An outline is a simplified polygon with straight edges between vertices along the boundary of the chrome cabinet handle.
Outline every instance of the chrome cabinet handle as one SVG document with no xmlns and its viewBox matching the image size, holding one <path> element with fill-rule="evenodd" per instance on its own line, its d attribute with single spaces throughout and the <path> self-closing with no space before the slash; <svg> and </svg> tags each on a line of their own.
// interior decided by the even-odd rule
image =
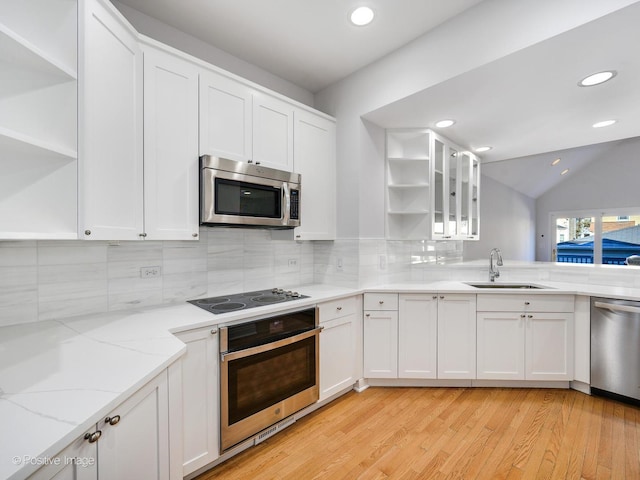
<svg viewBox="0 0 640 480">
<path fill-rule="evenodd" d="M 526 305 L 530 305 L 530 302 L 526 301 L 523 303 Z"/>
<path fill-rule="evenodd" d="M 384 304 L 384 301 L 380 300 L 379 303 L 380 305 Z"/>
<path fill-rule="evenodd" d="M 98 441 L 101 436 L 102 432 L 98 430 L 92 433 L 86 433 L 84 437 L 84 439 L 88 440 L 89 443 L 94 443 Z"/>
<path fill-rule="evenodd" d="M 192 237 L 197 238 L 199 234 L 198 233 L 194 233 L 193 232 Z"/>
<path fill-rule="evenodd" d="M 91 230 L 86 230 L 85 229 L 84 234 L 88 236 L 91 235 Z"/>
<path fill-rule="evenodd" d="M 527 316 L 529 319 L 533 318 L 533 315 L 529 315 Z"/>
<path fill-rule="evenodd" d="M 107 417 L 105 418 L 105 422 L 112 426 L 118 424 L 121 419 L 120 415 L 116 415 L 112 417 Z"/>
<path fill-rule="evenodd" d="M 139 236 L 143 238 L 144 238 L 148 235 L 145 233 L 140 233 Z"/>
<path fill-rule="evenodd" d="M 520 317 L 522 319 L 526 318 L 525 317 L 525 314 L 521 314 Z"/>
<path fill-rule="evenodd" d="M 341 308 L 343 307 L 339 306 L 335 308 L 337 309 L 336 310 L 340 311 L 343 309 Z"/>
<path fill-rule="evenodd" d="M 435 300 L 439 297 L 437 295 L 433 295 L 432 298 L 433 299 Z"/>
<path fill-rule="evenodd" d="M 368 313 L 364 315 L 367 317 L 369 317 L 372 316 Z"/>
<path fill-rule="evenodd" d="M 216 329 L 212 329 L 211 332 L 212 335 L 216 335 L 218 332 L 218 330 Z"/>
<path fill-rule="evenodd" d="M 438 298 L 443 299 L 445 298 L 444 295 L 442 295 Z"/>
</svg>

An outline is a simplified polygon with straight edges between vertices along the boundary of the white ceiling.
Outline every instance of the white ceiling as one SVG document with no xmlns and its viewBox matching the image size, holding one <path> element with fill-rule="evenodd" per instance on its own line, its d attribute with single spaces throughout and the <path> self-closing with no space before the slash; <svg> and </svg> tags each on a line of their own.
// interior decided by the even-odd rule
<svg viewBox="0 0 640 480">
<path fill-rule="evenodd" d="M 314 93 L 393 51 L 482 0 L 240 0 L 118 0 L 122 3 L 163 22 Z M 349 12 L 363 4 L 371 6 L 376 13 L 374 23 L 368 28 L 352 26 L 348 19 Z"/>
<path fill-rule="evenodd" d="M 481 155 L 486 174 L 534 198 L 561 181 L 557 169 L 547 169 L 549 161 L 564 155 L 563 165 L 571 169 L 567 177 L 602 154 L 604 147 L 595 145 L 640 135 L 640 1 L 630 6 L 364 115 L 369 120 L 384 127 L 432 127 L 439 118 L 454 118 L 458 123 L 440 133 L 468 149 L 490 144 L 494 149 Z M 472 0 L 186 0 L 119 0 L 127 5 L 314 93 L 393 51 L 481 1 Z M 377 14 L 374 24 L 367 28 L 350 26 L 347 16 L 352 7 L 364 3 L 373 6 Z M 586 75 L 604 69 L 616 69 L 619 75 L 608 83 L 590 88 L 579 88 L 576 83 Z M 597 130 L 590 126 L 597 121 L 610 118 L 618 120 L 614 126 Z M 501 163 L 490 169 L 488 162 Z"/>
</svg>

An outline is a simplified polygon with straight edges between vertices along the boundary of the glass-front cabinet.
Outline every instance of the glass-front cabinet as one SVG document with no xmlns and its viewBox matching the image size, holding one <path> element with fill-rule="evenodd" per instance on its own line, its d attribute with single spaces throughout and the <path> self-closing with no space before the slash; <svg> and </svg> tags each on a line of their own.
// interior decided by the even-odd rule
<svg viewBox="0 0 640 480">
<path fill-rule="evenodd" d="M 387 130 L 386 235 L 388 239 L 479 240 L 479 160 L 473 153 L 469 152 L 427 129 Z"/>
</svg>

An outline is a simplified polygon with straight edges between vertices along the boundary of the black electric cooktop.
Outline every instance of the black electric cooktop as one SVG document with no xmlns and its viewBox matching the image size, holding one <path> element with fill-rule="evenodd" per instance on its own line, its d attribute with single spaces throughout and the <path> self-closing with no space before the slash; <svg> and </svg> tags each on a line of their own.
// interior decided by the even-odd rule
<svg viewBox="0 0 640 480">
<path fill-rule="evenodd" d="M 235 294 L 225 295 L 187 301 L 190 303 L 215 314 L 219 314 L 277 303 L 281 303 L 309 297 L 293 291 L 286 291 L 282 289 L 275 288 L 271 289 Z"/>
</svg>

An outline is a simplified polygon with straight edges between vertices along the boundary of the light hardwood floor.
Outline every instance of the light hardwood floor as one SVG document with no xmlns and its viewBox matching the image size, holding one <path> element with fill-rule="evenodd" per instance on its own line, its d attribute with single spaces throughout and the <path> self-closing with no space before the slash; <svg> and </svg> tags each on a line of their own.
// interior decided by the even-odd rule
<svg viewBox="0 0 640 480">
<path fill-rule="evenodd" d="M 244 452 L 200 476 L 198 480 L 229 479 L 285 479 L 290 480 L 327 479 L 528 479 L 640 479 L 640 409 L 610 400 L 590 396 L 571 390 L 481 388 L 372 388 L 359 393 L 351 392 L 301 420 L 263 443 Z"/>
</svg>

